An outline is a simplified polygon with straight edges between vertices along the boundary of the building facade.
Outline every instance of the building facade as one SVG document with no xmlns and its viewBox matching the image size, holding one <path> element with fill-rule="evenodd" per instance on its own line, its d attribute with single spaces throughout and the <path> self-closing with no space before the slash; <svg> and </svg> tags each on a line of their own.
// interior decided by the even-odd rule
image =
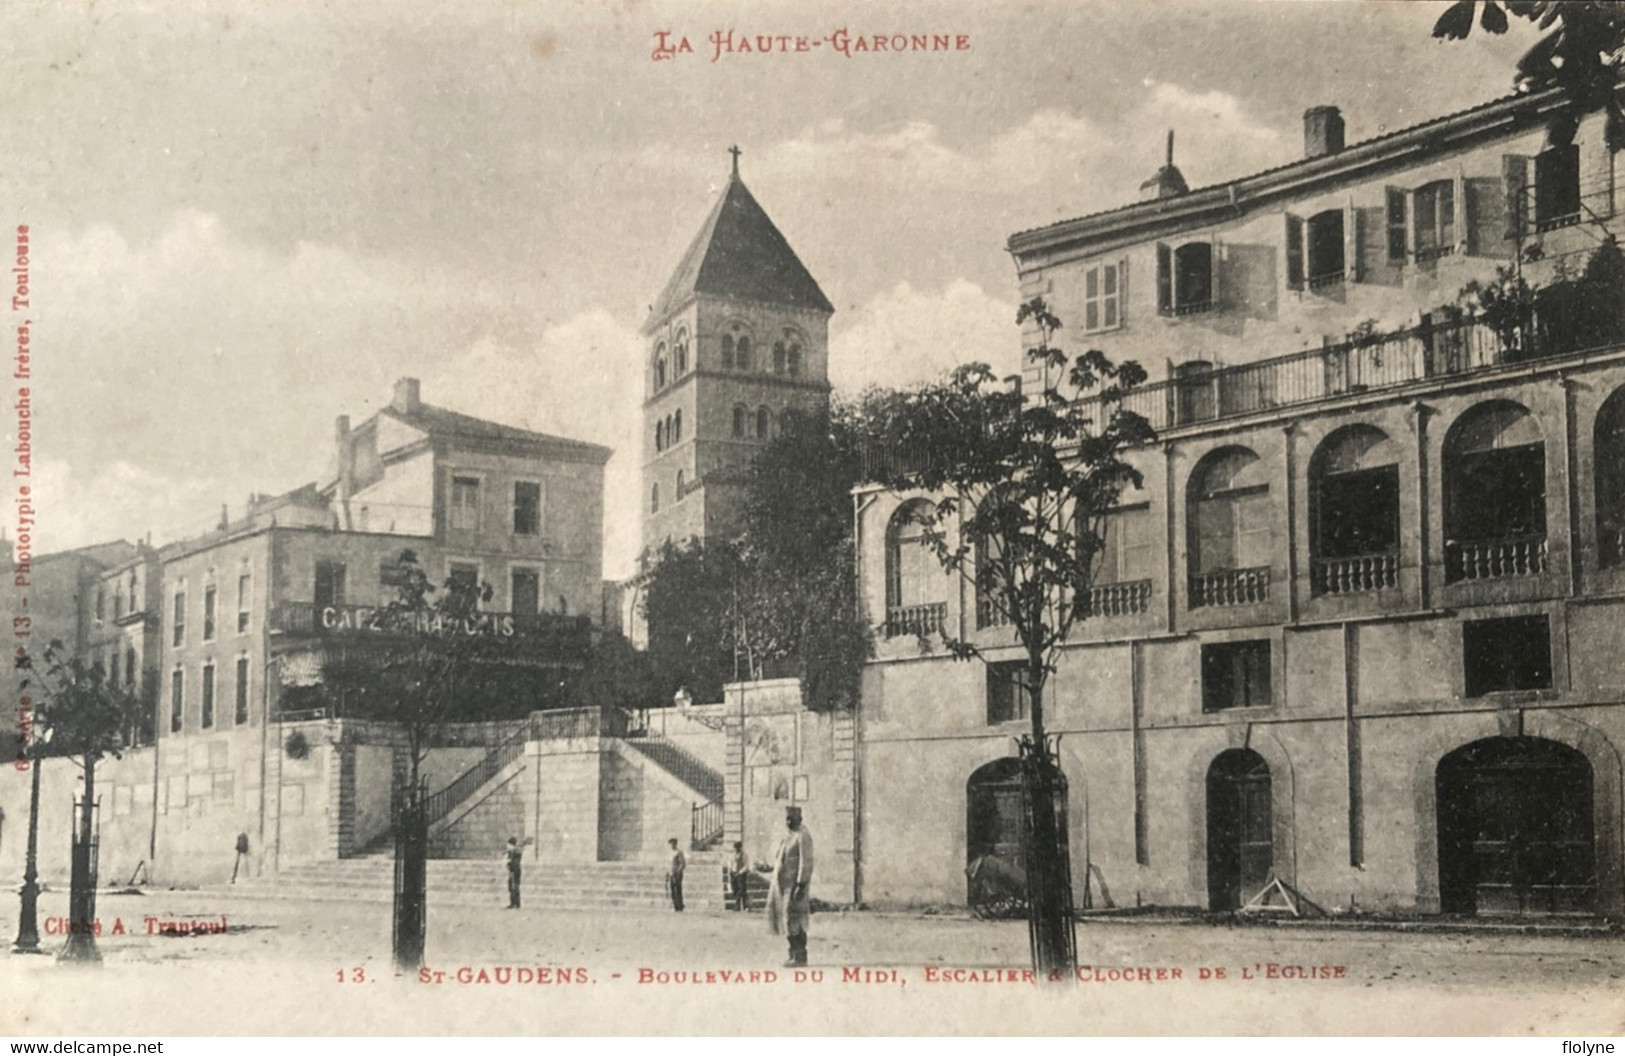
<svg viewBox="0 0 1625 1056">
<path fill-rule="evenodd" d="M 146 692 L 156 709 L 150 724 L 130 737 L 135 749 L 99 767 L 103 876 L 144 874 L 167 882 L 223 880 L 234 871 L 237 836 L 249 836 L 251 872 L 354 853 L 386 831 L 400 737 L 380 724 L 345 720 L 343 703 L 321 687 L 324 660 L 338 652 L 363 650 L 381 635 L 375 614 L 398 596 L 392 571 L 408 550 L 435 585 L 461 576 L 491 586 L 491 596 L 464 632 L 502 635 L 536 661 L 536 700 L 514 702 L 514 719 L 556 700 L 559 683 L 582 664 L 601 601 L 602 476 L 609 449 L 476 419 L 422 402 L 416 379 L 401 379 L 389 404 L 357 428 L 339 418 L 333 477 L 280 496 L 252 496 L 240 517 L 224 513 L 216 531 L 154 549 L 123 544 L 91 566 L 79 551 L 55 563 L 75 570 L 71 607 L 81 643 L 76 650 Z M 487 750 L 482 744 L 502 731 L 473 728 L 465 747 L 449 749 L 424 771 L 429 781 L 448 781 Z M 27 817 L 27 778 L 19 773 L 0 790 L 8 816 Z M 42 831 L 67 830 L 66 791 L 47 802 Z M 47 784 L 73 783 L 72 767 L 49 758 L 41 765 Z"/>
<path fill-rule="evenodd" d="M 1519 95 L 1350 146 L 1335 108 L 1308 111 L 1302 160 L 1228 183 L 1191 191 L 1170 157 L 1134 205 L 1010 236 L 1023 299 L 1041 295 L 1063 322 L 1061 347 L 1140 362 L 1152 379 L 1125 402 L 1156 427 L 1158 443 L 1129 453 L 1144 479 L 1107 517 L 1106 548 L 1074 634 L 1047 687 L 1046 710 L 1069 782 L 1068 836 L 1079 904 L 1239 907 L 1277 878 L 1326 908 L 1459 913 L 1597 913 L 1625 912 L 1625 842 L 1619 747 L 1625 740 L 1625 682 L 1617 665 L 1625 600 L 1625 292 L 1618 256 L 1620 174 L 1598 111 L 1585 117 L 1571 143 L 1550 138 L 1563 98 Z M 969 583 L 948 576 L 918 543 L 908 504 L 932 497 L 867 490 L 858 494 L 860 591 L 879 642 L 866 672 L 860 730 L 866 901 L 965 901 L 970 871 L 1015 855 L 1019 801 L 1009 756 L 1028 714 L 1013 636 Z M 938 632 L 978 644 L 992 664 L 954 662 Z"/>
</svg>

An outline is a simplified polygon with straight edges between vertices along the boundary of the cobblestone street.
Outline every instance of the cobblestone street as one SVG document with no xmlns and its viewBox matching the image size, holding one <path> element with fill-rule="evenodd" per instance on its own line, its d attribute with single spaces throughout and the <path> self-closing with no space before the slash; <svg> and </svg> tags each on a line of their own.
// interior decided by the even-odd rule
<svg viewBox="0 0 1625 1056">
<path fill-rule="evenodd" d="M 1486 928 L 1462 933 L 1403 933 L 1332 926 L 1219 926 L 1173 922 L 1091 921 L 1078 928 L 1082 983 L 1059 992 L 1022 985 L 1027 955 L 1023 923 L 847 912 L 815 915 L 807 975 L 777 967 L 785 952 L 760 918 L 718 913 L 597 915 L 523 910 L 430 907 L 426 975 L 398 980 L 389 964 L 389 906 L 374 902 L 293 902 L 235 898 L 222 891 L 103 895 L 98 903 L 105 966 L 97 973 L 69 970 L 44 957 L 9 956 L 1 962 L 6 994 L 28 994 L 25 1032 L 185 1034 L 230 1014 L 233 1030 L 270 1033 L 379 1032 L 776 1032 L 997 1032 L 1049 1030 L 1089 1033 L 1619 1033 L 1625 1023 L 1625 944 L 1615 935 L 1577 937 Z M 65 893 L 53 890 L 41 898 L 41 928 L 55 931 L 66 908 Z M 165 927 L 218 925 L 224 916 L 227 931 L 175 936 L 152 933 Z"/>
</svg>

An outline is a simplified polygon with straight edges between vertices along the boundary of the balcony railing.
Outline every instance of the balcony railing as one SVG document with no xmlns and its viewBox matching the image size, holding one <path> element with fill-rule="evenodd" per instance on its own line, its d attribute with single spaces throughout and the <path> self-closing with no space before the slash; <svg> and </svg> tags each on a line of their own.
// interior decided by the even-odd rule
<svg viewBox="0 0 1625 1056">
<path fill-rule="evenodd" d="M 944 602 L 894 607 L 888 608 L 885 630 L 887 638 L 910 635 L 922 637 L 941 632 L 946 622 L 947 606 Z"/>
<path fill-rule="evenodd" d="M 1225 607 L 1257 603 L 1267 600 L 1269 591 L 1270 571 L 1268 567 L 1226 570 L 1192 575 L 1190 582 L 1190 604 L 1192 608 L 1207 607 Z"/>
<path fill-rule="evenodd" d="M 1524 577 L 1541 574 L 1547 569 L 1548 542 L 1543 534 L 1493 540 L 1473 541 L 1446 540 L 1446 581 L 1454 582 Z"/>
<path fill-rule="evenodd" d="M 987 598 L 977 598 L 977 629 L 1006 626 L 1011 623 L 1011 618 L 999 599 Z"/>
<path fill-rule="evenodd" d="M 1080 608 L 1080 615 L 1086 617 L 1117 617 L 1147 613 L 1152 593 L 1152 583 L 1150 579 L 1097 585 L 1091 587 Z"/>
<path fill-rule="evenodd" d="M 1502 366 L 1585 351 L 1571 315 L 1554 309 L 1550 312 L 1532 311 L 1526 321 L 1502 333 L 1481 320 L 1468 318 L 1425 325 L 1384 335 L 1365 335 L 1349 341 L 1259 361 L 1144 385 L 1133 390 L 1121 402 L 1121 409 L 1139 414 L 1157 431 L 1308 404 L 1323 400 L 1398 387 L 1421 381 L 1467 375 Z M 870 444 L 863 450 L 863 472 L 872 480 L 926 468 L 945 455 L 919 440 Z M 1598 347 L 1613 347 L 1625 338 L 1620 333 Z"/>
<path fill-rule="evenodd" d="M 1398 553 L 1390 553 L 1314 559 L 1312 563 L 1312 585 L 1314 593 L 1336 595 L 1380 590 L 1397 586 Z"/>
<path fill-rule="evenodd" d="M 624 709 L 611 706 L 549 710 L 532 713 L 528 731 L 530 738 L 539 741 L 575 740 L 599 736 L 625 738 L 632 726 L 630 714 Z"/>
</svg>

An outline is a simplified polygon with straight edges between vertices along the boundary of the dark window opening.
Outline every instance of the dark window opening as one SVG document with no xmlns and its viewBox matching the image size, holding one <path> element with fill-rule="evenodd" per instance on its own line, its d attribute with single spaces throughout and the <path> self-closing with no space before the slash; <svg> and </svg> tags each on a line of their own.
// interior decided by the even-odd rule
<svg viewBox="0 0 1625 1056">
<path fill-rule="evenodd" d="M 208 586 L 204 592 L 203 633 L 203 641 L 210 641 L 214 639 L 216 634 L 217 590 L 214 586 Z"/>
<path fill-rule="evenodd" d="M 750 370 L 752 366 L 750 337 L 742 335 L 737 339 L 735 355 L 735 367 L 740 370 Z"/>
<path fill-rule="evenodd" d="M 1262 707 L 1271 705 L 1271 648 L 1268 640 L 1205 644 L 1201 651 L 1203 712 L 1214 712 L 1239 708 Z"/>
<path fill-rule="evenodd" d="M 1028 667 L 1025 660 L 987 664 L 987 723 L 993 725 L 1030 717 L 1032 693 Z"/>
<path fill-rule="evenodd" d="M 185 635 L 186 603 L 186 596 L 184 592 L 177 592 L 173 599 L 173 632 L 172 645 L 178 647 L 184 645 Z"/>
<path fill-rule="evenodd" d="M 733 409 L 732 420 L 732 428 L 731 433 L 734 438 L 744 438 L 746 430 L 746 417 L 747 413 L 744 407 L 738 405 Z"/>
<path fill-rule="evenodd" d="M 1318 501 L 1318 555 L 1327 558 L 1341 558 L 1391 553 L 1397 550 L 1399 535 L 1399 479 L 1397 465 L 1326 475 L 1319 484 L 1316 494 Z"/>
<path fill-rule="evenodd" d="M 1179 424 L 1211 420 L 1216 414 L 1214 367 L 1210 362 L 1197 360 L 1176 365 L 1174 369 L 1175 388 L 1177 395 L 1177 420 Z"/>
<path fill-rule="evenodd" d="M 1177 247 L 1174 254 L 1175 278 L 1175 299 L 1174 308 L 1176 312 L 1196 311 L 1212 306 L 1212 247 L 1210 243 L 1194 242 Z"/>
<path fill-rule="evenodd" d="M 247 657 L 237 658 L 236 670 L 234 724 L 239 725 L 247 724 L 248 719 L 248 713 L 250 662 Z"/>
<path fill-rule="evenodd" d="M 1543 443 L 1512 448 L 1467 453 L 1458 455 L 1453 475 L 1447 534 L 1451 539 L 1465 541 L 1486 541 L 1545 535 L 1544 479 L 1545 457 Z"/>
<path fill-rule="evenodd" d="M 725 371 L 734 369 L 735 351 L 735 341 L 732 334 L 723 334 L 721 340 L 721 349 L 722 367 Z"/>
<path fill-rule="evenodd" d="M 181 731 L 183 723 L 184 705 L 184 673 L 180 670 L 175 670 L 172 675 L 170 728 L 172 733 L 177 733 Z"/>
<path fill-rule="evenodd" d="M 1578 145 L 1572 144 L 1565 147 L 1555 147 L 1544 151 L 1535 158 L 1535 215 L 1537 230 L 1564 226 L 1577 222 L 1581 212 L 1581 195 Z"/>
<path fill-rule="evenodd" d="M 1548 619 L 1544 614 L 1463 622 L 1462 626 L 1465 679 L 1465 693 L 1469 698 L 1495 692 L 1549 689 L 1552 685 L 1552 668 Z"/>
<path fill-rule="evenodd" d="M 206 729 L 214 726 L 214 708 L 215 668 L 213 664 L 205 664 L 202 669 L 201 692 L 201 726 Z"/>
<path fill-rule="evenodd" d="M 318 561 L 315 566 L 314 589 L 313 601 L 317 611 L 329 607 L 342 607 L 346 601 L 346 566 L 343 562 L 327 561 Z"/>
<path fill-rule="evenodd" d="M 540 484 L 535 482 L 517 482 L 514 487 L 513 532 L 518 535 L 535 535 L 539 533 L 541 497 Z"/>
<path fill-rule="evenodd" d="M 540 585 L 538 573 L 534 570 L 524 569 L 516 569 L 511 572 L 511 604 L 513 615 L 536 615 L 539 611 L 539 603 Z"/>
<path fill-rule="evenodd" d="M 471 594 L 478 590 L 479 574 L 479 568 L 475 564 L 460 562 L 453 562 L 448 565 L 448 588 L 458 594 Z"/>
<path fill-rule="evenodd" d="M 1344 214 L 1342 210 L 1328 210 L 1311 217 L 1307 222 L 1307 281 L 1311 288 L 1331 284 L 1343 279 L 1345 274 L 1345 249 Z"/>
</svg>

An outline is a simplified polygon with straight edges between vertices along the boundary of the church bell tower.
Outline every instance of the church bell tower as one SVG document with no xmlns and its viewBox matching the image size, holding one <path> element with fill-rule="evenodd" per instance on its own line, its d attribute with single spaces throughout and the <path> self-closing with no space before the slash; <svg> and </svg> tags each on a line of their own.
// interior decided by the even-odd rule
<svg viewBox="0 0 1625 1056">
<path fill-rule="evenodd" d="M 827 332 L 833 306 L 741 179 L 736 146 L 727 185 L 644 322 L 646 380 L 643 410 L 643 547 L 650 554 L 669 540 L 728 538 L 737 532 L 751 461 L 780 427 L 786 414 L 826 411 L 829 398 Z"/>
</svg>

